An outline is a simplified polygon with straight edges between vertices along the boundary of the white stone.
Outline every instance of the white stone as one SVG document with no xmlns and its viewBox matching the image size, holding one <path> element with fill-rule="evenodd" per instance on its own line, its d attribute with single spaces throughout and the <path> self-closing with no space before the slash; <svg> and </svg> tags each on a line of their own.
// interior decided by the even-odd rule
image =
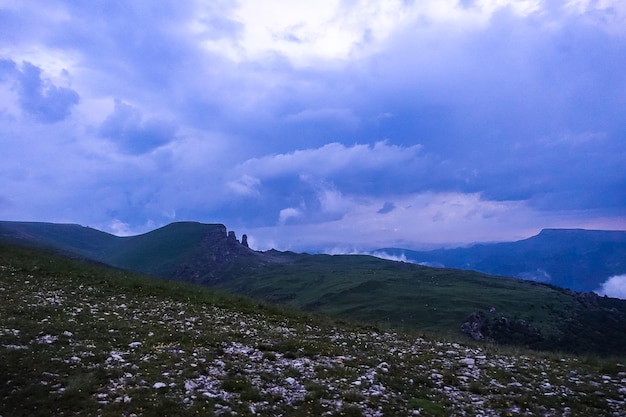
<svg viewBox="0 0 626 417">
<path fill-rule="evenodd" d="M 464 358 L 460 360 L 459 359 L 459 363 L 466 366 L 470 367 L 475 365 L 475 359 L 471 358 Z"/>
</svg>

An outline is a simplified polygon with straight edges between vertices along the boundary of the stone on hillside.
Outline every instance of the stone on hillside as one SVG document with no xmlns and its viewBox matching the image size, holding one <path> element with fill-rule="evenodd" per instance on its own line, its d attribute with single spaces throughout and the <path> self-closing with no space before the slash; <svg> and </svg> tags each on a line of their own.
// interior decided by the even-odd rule
<svg viewBox="0 0 626 417">
<path fill-rule="evenodd" d="M 475 340 L 481 340 L 486 339 L 482 332 L 484 326 L 486 321 L 484 315 L 477 312 L 474 312 L 468 317 L 461 327 L 462 332 L 468 335 Z"/>
<path fill-rule="evenodd" d="M 473 367 L 475 364 L 475 359 L 471 358 L 464 358 L 460 360 L 459 359 L 459 363 L 466 366 L 471 367 Z"/>
</svg>

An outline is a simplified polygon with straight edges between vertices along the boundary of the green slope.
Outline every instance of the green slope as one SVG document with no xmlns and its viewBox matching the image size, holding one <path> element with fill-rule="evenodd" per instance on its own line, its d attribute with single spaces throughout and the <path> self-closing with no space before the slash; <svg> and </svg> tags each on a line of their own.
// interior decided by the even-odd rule
<svg viewBox="0 0 626 417">
<path fill-rule="evenodd" d="M 119 237 L 90 228 L 72 224 L 62 224 L 31 222 L 13 222 L 1 221 L 0 226 L 0 241 L 56 250 L 62 253 L 83 257 L 118 267 L 161 277 L 169 277 L 184 261 L 197 254 L 203 238 L 214 236 L 226 238 L 226 227 L 218 224 L 204 224 L 196 222 L 177 222 L 141 235 L 126 237 Z"/>
<path fill-rule="evenodd" d="M 51 249 L 70 254 L 74 254 L 93 259 L 99 260 L 118 243 L 119 238 L 113 235 L 95 229 L 74 224 L 61 224 L 38 222 L 22 222 L 0 221 L 0 241 L 15 243 L 24 245 Z"/>
<path fill-rule="evenodd" d="M 184 261 L 197 254 L 202 240 L 210 233 L 226 236 L 226 229 L 223 225 L 206 224 L 191 222 L 177 222 L 141 235 L 121 238 L 117 245 L 98 260 L 111 265 L 161 277 L 169 277 Z"/>
<path fill-rule="evenodd" d="M 274 254 L 281 257 L 283 261 L 270 264 L 259 270 L 231 277 L 220 284 L 220 288 L 311 311 L 316 311 L 379 325 L 388 325 L 418 332 L 431 332 L 457 338 L 461 337 L 461 327 L 470 314 L 481 311 L 484 315 L 492 338 L 499 342 L 523 345 L 537 349 L 610 354 L 626 349 L 626 301 L 599 297 L 592 294 L 578 294 L 556 287 L 509 278 L 491 276 L 470 271 L 432 268 L 411 264 L 388 261 L 369 256 L 339 255 L 340 256 L 283 254 Z"/>
</svg>

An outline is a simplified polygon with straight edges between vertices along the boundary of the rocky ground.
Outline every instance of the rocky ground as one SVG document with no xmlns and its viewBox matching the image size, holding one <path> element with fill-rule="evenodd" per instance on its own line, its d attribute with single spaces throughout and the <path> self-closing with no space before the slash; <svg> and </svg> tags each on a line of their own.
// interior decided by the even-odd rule
<svg viewBox="0 0 626 417">
<path fill-rule="evenodd" d="M 155 289 L 137 280 L 129 283 L 76 276 L 48 276 L 7 264 L 0 267 L 0 417 L 27 415 L 165 416 L 169 415 L 360 416 L 626 416 L 626 368 L 618 361 L 507 350 L 501 348 L 443 341 L 348 324 L 225 298 L 197 297 L 162 286 Z"/>
</svg>

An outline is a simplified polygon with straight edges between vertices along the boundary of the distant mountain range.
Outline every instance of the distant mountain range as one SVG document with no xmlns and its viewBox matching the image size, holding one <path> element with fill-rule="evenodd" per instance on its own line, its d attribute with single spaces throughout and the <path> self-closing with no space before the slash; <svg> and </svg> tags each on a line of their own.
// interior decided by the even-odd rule
<svg viewBox="0 0 626 417">
<path fill-rule="evenodd" d="M 576 291 L 596 291 L 610 276 L 626 274 L 626 232 L 573 229 L 544 229 L 537 235 L 527 239 L 514 242 L 483 244 L 478 244 L 468 247 L 427 251 L 415 251 L 399 248 L 384 248 L 371 252 L 378 255 L 404 259 L 410 262 L 431 266 L 464 269 L 546 283 Z"/>
<path fill-rule="evenodd" d="M 138 236 L 119 237 L 80 225 L 23 222 L 0 222 L 0 243 L 52 251 L 67 256 L 105 264 L 158 277 L 189 282 L 305 310 L 382 326 L 400 327 L 413 332 L 426 332 L 458 337 L 463 333 L 477 340 L 517 345 L 538 349 L 609 355 L 626 350 L 626 301 L 584 293 L 579 293 L 545 284 L 457 269 L 437 268 L 386 260 L 364 255 L 313 255 L 274 251 L 259 252 L 248 248 L 243 237 L 241 241 L 223 225 L 191 222 L 177 222 Z M 558 270 L 570 270 L 569 262 L 598 266 L 602 259 L 613 259 L 611 265 L 624 265 L 622 234 L 590 232 L 596 244 L 573 242 L 579 231 L 544 231 L 539 236 L 521 242 L 493 245 L 500 250 L 500 265 L 532 265 L 527 271 L 543 268 L 554 277 L 556 269 L 545 267 L 545 263 L 531 264 L 533 255 L 544 261 L 554 259 L 554 265 L 564 264 Z M 561 232 L 571 235 L 567 250 L 559 246 Z M 499 258 L 487 250 L 491 245 L 480 245 L 484 251 L 484 259 Z M 440 262 L 442 258 L 415 258 L 419 261 Z M 608 274 L 623 272 L 618 267 L 610 266 Z M 409 258 L 413 254 L 401 249 L 393 249 Z M 524 242 L 527 248 L 526 253 L 516 248 Z M 524 254 L 521 261 L 514 258 L 520 253 Z"/>
</svg>

